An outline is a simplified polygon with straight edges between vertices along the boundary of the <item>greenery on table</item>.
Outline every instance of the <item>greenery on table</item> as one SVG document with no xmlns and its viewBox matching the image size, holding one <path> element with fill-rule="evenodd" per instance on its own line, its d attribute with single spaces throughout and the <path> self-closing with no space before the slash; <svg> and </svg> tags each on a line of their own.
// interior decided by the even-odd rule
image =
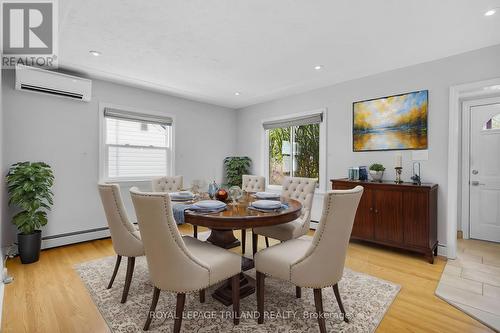
<svg viewBox="0 0 500 333">
<path fill-rule="evenodd" d="M 11 166 L 6 178 L 8 187 L 9 199 L 9 204 L 18 207 L 21 211 L 14 216 L 12 221 L 17 227 L 22 234 L 31 234 L 41 227 L 47 224 L 47 212 L 53 204 L 53 194 L 51 190 L 54 180 L 54 176 L 50 166 L 42 162 L 20 162 Z"/>
<path fill-rule="evenodd" d="M 245 156 L 241 157 L 234 156 L 232 157 L 226 157 L 224 160 L 224 164 L 226 175 L 226 184 L 228 188 L 232 186 L 239 186 L 241 189 L 242 183 L 242 176 L 249 173 L 251 163 L 251 159 Z"/>
<path fill-rule="evenodd" d="M 295 161 L 293 175 L 295 177 L 319 178 L 319 152 L 320 130 L 319 124 L 306 125 L 280 128 L 269 129 L 270 179 L 270 184 L 281 184 L 282 180 L 282 172 L 278 171 L 283 167 L 283 157 L 288 155 L 283 155 L 283 142 L 291 142 L 292 130 L 297 149 L 294 153 Z"/>
<path fill-rule="evenodd" d="M 372 164 L 369 168 L 369 170 L 376 171 L 385 171 L 385 167 L 381 164 L 376 163 Z"/>
</svg>

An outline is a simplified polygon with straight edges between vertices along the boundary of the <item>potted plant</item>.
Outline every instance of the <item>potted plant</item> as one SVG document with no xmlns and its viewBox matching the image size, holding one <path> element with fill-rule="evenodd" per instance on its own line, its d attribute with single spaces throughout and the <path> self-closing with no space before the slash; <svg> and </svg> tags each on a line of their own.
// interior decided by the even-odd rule
<svg viewBox="0 0 500 333">
<path fill-rule="evenodd" d="M 26 264 L 38 261 L 41 247 L 41 227 L 47 224 L 47 212 L 53 204 L 53 194 L 51 190 L 54 180 L 54 176 L 50 166 L 42 162 L 20 162 L 11 166 L 6 177 L 8 187 L 9 199 L 9 205 L 17 207 L 20 211 L 14 215 L 12 222 L 16 225 L 19 231 L 18 236 L 18 245 L 21 262 Z"/>
<path fill-rule="evenodd" d="M 226 157 L 224 160 L 224 164 L 226 173 L 227 187 L 237 186 L 241 188 L 242 184 L 242 176 L 249 173 L 251 162 L 251 158 L 244 156 L 242 157 Z"/>
<path fill-rule="evenodd" d="M 384 170 L 385 172 L 385 168 L 382 164 L 374 163 L 369 168 L 369 172 L 373 180 L 373 181 L 380 182 L 382 181 Z"/>
</svg>

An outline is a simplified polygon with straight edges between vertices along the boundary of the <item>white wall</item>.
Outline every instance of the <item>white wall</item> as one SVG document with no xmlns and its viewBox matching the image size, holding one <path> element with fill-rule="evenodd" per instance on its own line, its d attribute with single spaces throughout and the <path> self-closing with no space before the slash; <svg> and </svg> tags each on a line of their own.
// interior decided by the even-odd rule
<svg viewBox="0 0 500 333">
<path fill-rule="evenodd" d="M 236 115 L 234 111 L 226 108 L 187 100 L 166 95 L 98 80 L 93 80 L 92 102 L 87 103 L 45 95 L 14 90 L 14 71 L 4 71 L 3 85 L 5 129 L 4 133 L 5 147 L 2 168 L 4 173 L 12 163 L 20 161 L 44 161 L 51 165 L 55 173 L 54 198 L 55 203 L 52 211 L 49 215 L 49 221 L 43 232 L 44 237 L 53 235 L 103 227 L 106 223 L 97 190 L 99 141 L 98 102 L 103 102 L 134 107 L 140 109 L 164 112 L 175 115 L 175 169 L 177 174 L 185 175 L 185 182 L 188 186 L 192 179 L 221 180 L 223 171 L 222 162 L 224 157 L 235 154 L 236 145 L 234 141 Z M 16 234 L 15 228 L 9 224 L 5 231 L 4 247 L 11 244 Z M 123 184 L 123 196 L 130 214 L 133 214 L 127 189 L 131 184 Z M 145 189 L 150 189 L 150 183 L 138 184 Z"/>
<path fill-rule="evenodd" d="M 429 89 L 429 160 L 422 163 L 422 177 L 425 182 L 439 183 L 438 238 L 441 245 L 446 244 L 446 225 L 448 130 L 448 109 L 449 89 L 451 85 L 500 77 L 500 45 L 495 46 L 435 61 L 363 78 L 252 106 L 238 110 L 237 119 L 238 140 L 237 145 L 237 153 L 253 158 L 255 173 L 263 173 L 261 134 L 261 121 L 265 118 L 323 108 L 328 108 L 328 134 L 327 179 L 345 177 L 349 166 L 368 165 L 375 162 L 382 162 L 387 167 L 385 179 L 394 179 L 393 163 L 395 152 L 372 152 L 356 153 L 352 152 L 352 103 L 356 101 L 425 89 Z M 405 151 L 403 155 L 404 163 L 403 178 L 408 181 L 411 174 L 411 152 Z"/>
<path fill-rule="evenodd" d="M 6 205 L 4 194 L 5 188 L 5 184 L 3 181 L 4 172 L 3 174 L 3 137 L 4 133 L 3 124 L 3 110 L 2 87 L 2 71 L 0 68 L 0 175 L 2 178 L 0 185 L 0 260 L 1 258 L 0 265 L 0 325 L 2 319 L 3 297 L 4 293 L 3 274 L 4 263 L 3 238 L 3 232 L 5 220 L 4 217 L 4 213 Z"/>
</svg>

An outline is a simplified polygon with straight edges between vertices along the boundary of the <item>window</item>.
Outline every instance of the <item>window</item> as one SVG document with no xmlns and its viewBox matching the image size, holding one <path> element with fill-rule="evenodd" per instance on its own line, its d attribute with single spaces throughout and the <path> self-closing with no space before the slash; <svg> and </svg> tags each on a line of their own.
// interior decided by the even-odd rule
<svg viewBox="0 0 500 333">
<path fill-rule="evenodd" d="M 483 128 L 483 130 L 500 129 L 500 114 L 498 114 L 496 115 L 487 121 Z"/>
<path fill-rule="evenodd" d="M 268 173 L 269 185 L 281 185 L 285 176 L 314 178 L 320 180 L 320 130 L 323 119 L 323 113 L 315 114 L 277 121 L 269 122 L 265 122 L 263 125 L 266 131 L 268 146 Z"/>
<path fill-rule="evenodd" d="M 105 107 L 104 112 L 103 141 L 104 145 L 103 150 L 103 171 L 105 179 L 126 180 L 148 180 L 153 177 L 171 174 L 172 144 L 172 133 L 171 129 L 172 119 L 168 117 L 154 116 Z"/>
</svg>

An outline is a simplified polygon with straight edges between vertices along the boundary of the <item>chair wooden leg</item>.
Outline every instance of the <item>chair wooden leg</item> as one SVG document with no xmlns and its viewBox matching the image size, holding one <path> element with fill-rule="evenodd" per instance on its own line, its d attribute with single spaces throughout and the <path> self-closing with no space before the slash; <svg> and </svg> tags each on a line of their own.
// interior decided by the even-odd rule
<svg viewBox="0 0 500 333">
<path fill-rule="evenodd" d="M 265 274 L 262 273 L 257 271 L 256 275 L 257 293 L 257 310 L 259 315 L 258 316 L 258 324 L 263 324 L 264 320 L 264 302 L 265 280 Z"/>
<path fill-rule="evenodd" d="M 349 321 L 346 315 L 346 312 L 343 306 L 338 287 L 338 283 L 333 286 L 333 290 L 338 304 L 342 314 L 343 314 L 344 320 L 347 323 L 349 323 Z"/>
<path fill-rule="evenodd" d="M 296 287 L 296 298 L 301 298 L 301 287 Z"/>
<path fill-rule="evenodd" d="M 240 274 L 237 274 L 231 278 L 232 297 L 233 305 L 233 321 L 234 325 L 238 325 L 240 320 Z"/>
<path fill-rule="evenodd" d="M 245 254 L 246 244 L 246 229 L 242 229 L 241 232 L 241 242 L 242 254 Z"/>
<path fill-rule="evenodd" d="M 203 289 L 199 291 L 199 295 L 200 303 L 204 303 L 205 301 L 205 289 Z"/>
<path fill-rule="evenodd" d="M 149 330 L 149 327 L 154 316 L 154 314 L 158 301 L 160 293 L 160 289 L 156 287 L 154 287 L 152 302 L 148 314 L 143 330 L 145 331 Z"/>
<path fill-rule="evenodd" d="M 314 299 L 315 303 L 316 311 L 318 315 L 318 321 L 320 332 L 321 333 L 326 333 L 326 326 L 325 319 L 323 313 L 322 291 L 321 289 L 314 289 Z"/>
<path fill-rule="evenodd" d="M 252 230 L 252 249 L 253 255 L 254 257 L 257 251 L 258 243 L 258 234 L 255 234 Z"/>
<path fill-rule="evenodd" d="M 110 281 L 107 287 L 107 289 L 110 289 L 112 286 L 118 271 L 121 261 L 122 257 L 121 255 L 117 255 L 117 257 L 113 273 Z"/>
<path fill-rule="evenodd" d="M 197 225 L 193 225 L 193 237 L 196 238 L 198 237 L 198 227 Z"/>
<path fill-rule="evenodd" d="M 135 263 L 135 257 L 128 257 L 127 263 L 127 267 L 126 278 L 122 296 L 121 303 L 125 303 L 127 299 L 130 287 L 134 269 Z"/>
<path fill-rule="evenodd" d="M 267 247 L 269 247 L 269 241 L 268 237 L 265 237 L 266 248 Z"/>
<path fill-rule="evenodd" d="M 185 298 L 186 294 L 184 293 L 178 293 L 177 295 L 176 312 L 176 316 L 174 322 L 174 333 L 179 333 L 181 328 L 183 312 L 185 303 Z"/>
</svg>

